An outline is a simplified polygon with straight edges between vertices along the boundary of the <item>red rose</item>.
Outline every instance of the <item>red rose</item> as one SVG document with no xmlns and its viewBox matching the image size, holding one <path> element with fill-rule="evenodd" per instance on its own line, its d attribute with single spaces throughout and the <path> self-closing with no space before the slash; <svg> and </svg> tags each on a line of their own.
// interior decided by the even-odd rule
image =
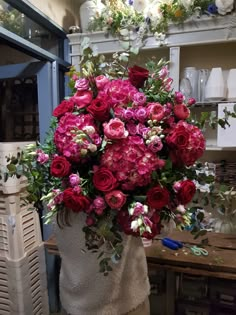
<svg viewBox="0 0 236 315">
<path fill-rule="evenodd" d="M 95 98 L 87 108 L 87 111 L 93 116 L 95 120 L 101 121 L 105 121 L 108 120 L 109 116 L 109 111 L 110 107 L 108 102 L 106 101 L 108 100 L 104 100 L 97 98 L 96 100 Z"/>
<path fill-rule="evenodd" d="M 101 191 L 106 192 L 113 190 L 117 185 L 117 181 L 116 179 L 110 170 L 104 167 L 99 168 L 94 174 L 93 179 L 93 183 L 95 187 L 96 188 Z"/>
<path fill-rule="evenodd" d="M 152 188 L 147 192 L 147 203 L 151 208 L 156 209 L 160 209 L 165 206 L 169 203 L 169 193 L 167 189 L 160 186 L 156 186 Z"/>
<path fill-rule="evenodd" d="M 178 150 L 185 149 L 189 144 L 190 134 L 187 129 L 183 128 L 175 128 L 175 129 L 171 131 L 169 135 L 167 136 L 166 140 L 169 145 L 174 148 L 178 148 Z"/>
<path fill-rule="evenodd" d="M 57 117 L 58 118 L 59 118 L 67 112 L 72 112 L 74 108 L 74 103 L 72 99 L 68 99 L 70 100 L 64 100 L 55 108 L 53 112 L 53 116 Z"/>
<path fill-rule="evenodd" d="M 105 193 L 105 200 L 108 205 L 111 209 L 121 209 L 121 207 L 125 204 L 126 200 L 126 196 L 122 191 L 118 190 L 114 190 L 110 192 L 109 191 L 106 195 Z"/>
<path fill-rule="evenodd" d="M 67 176 L 70 172 L 71 168 L 71 164 L 69 163 L 65 157 L 61 156 L 56 156 L 53 160 L 51 164 L 50 171 L 51 175 L 55 177 L 62 177 Z"/>
<path fill-rule="evenodd" d="M 135 65 L 131 68 L 128 69 L 128 76 L 131 83 L 131 84 L 137 88 L 141 88 L 144 86 L 144 82 L 148 79 L 149 71 L 146 69 Z"/>
<path fill-rule="evenodd" d="M 89 208 L 90 204 L 90 202 L 89 198 L 81 194 L 76 193 L 76 192 L 72 187 L 68 188 L 63 192 L 63 201 L 65 205 L 65 207 L 72 210 L 72 211 L 77 212 L 85 211 Z"/>
<path fill-rule="evenodd" d="M 185 104 L 178 104 L 174 106 L 174 113 L 177 118 L 181 120 L 185 120 L 186 119 L 190 116 L 190 111 Z"/>
<path fill-rule="evenodd" d="M 180 187 L 177 194 L 177 197 L 180 203 L 180 204 L 185 205 L 189 203 L 192 199 L 194 196 L 196 191 L 196 187 L 194 183 L 190 180 L 185 180 L 181 182 L 180 183 Z"/>
</svg>

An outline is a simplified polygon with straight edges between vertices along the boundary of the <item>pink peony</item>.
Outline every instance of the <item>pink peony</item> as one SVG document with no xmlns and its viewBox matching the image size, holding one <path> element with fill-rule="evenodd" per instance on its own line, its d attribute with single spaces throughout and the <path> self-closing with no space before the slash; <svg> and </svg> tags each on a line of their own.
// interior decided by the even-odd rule
<svg viewBox="0 0 236 315">
<path fill-rule="evenodd" d="M 183 120 L 187 119 L 190 115 L 190 111 L 185 104 L 178 104 L 174 106 L 174 113 L 177 119 Z"/>
<path fill-rule="evenodd" d="M 147 109 L 150 119 L 160 121 L 164 118 L 165 114 L 165 110 L 163 106 L 159 103 L 148 103 Z"/>
<path fill-rule="evenodd" d="M 95 79 L 96 85 L 99 90 L 103 89 L 105 85 L 109 82 L 109 79 L 105 76 L 104 75 L 100 75 L 101 76 L 97 76 Z"/>
<path fill-rule="evenodd" d="M 125 204 L 126 200 L 126 196 L 122 191 L 118 190 L 114 190 L 105 194 L 105 200 L 108 205 L 111 209 L 121 209 L 124 204 Z"/>
<path fill-rule="evenodd" d="M 104 131 L 104 135 L 109 139 L 120 139 L 125 138 L 128 136 L 128 132 L 125 128 L 125 126 L 123 122 L 119 119 L 117 118 L 113 118 L 115 119 L 111 119 L 108 123 L 104 123 L 103 125 Z"/>
<path fill-rule="evenodd" d="M 91 103 L 92 99 L 93 96 L 92 91 L 79 91 L 74 94 L 74 95 L 71 99 L 75 102 L 77 109 L 80 109 L 85 107 Z"/>
</svg>

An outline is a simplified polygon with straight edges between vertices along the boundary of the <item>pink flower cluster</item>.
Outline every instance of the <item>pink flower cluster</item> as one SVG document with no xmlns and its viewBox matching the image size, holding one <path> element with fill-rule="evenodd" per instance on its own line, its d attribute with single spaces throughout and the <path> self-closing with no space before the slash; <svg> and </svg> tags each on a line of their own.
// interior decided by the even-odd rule
<svg viewBox="0 0 236 315">
<path fill-rule="evenodd" d="M 57 118 L 57 125 L 54 135 L 54 141 L 56 148 L 55 154 L 51 159 L 51 175 L 62 179 L 59 193 L 61 204 L 75 212 L 84 211 L 87 216 L 86 225 L 96 228 L 105 216 L 114 216 L 114 220 L 125 233 L 152 238 L 161 230 L 161 214 L 166 211 L 168 215 L 180 215 L 179 209 L 186 206 L 192 199 L 196 191 L 194 182 L 186 178 L 185 168 L 193 165 L 198 158 L 203 154 L 205 147 L 205 140 L 201 131 L 189 122 L 190 112 L 189 107 L 195 102 L 191 98 L 186 105 L 183 93 L 177 92 L 172 95 L 170 89 L 172 80 L 168 76 L 168 71 L 166 67 L 151 77 L 148 70 L 137 66 L 129 69 L 129 80 L 118 79 L 112 80 L 103 75 L 87 78 L 75 78 L 75 95 L 68 100 L 63 102 L 54 110 L 54 114 Z M 49 158 L 43 151 L 37 151 L 37 160 L 40 164 L 47 163 Z M 157 92 L 155 98 L 150 92 L 150 87 L 155 95 L 155 88 L 165 95 L 165 102 L 156 100 L 161 98 Z M 53 205 L 58 204 L 58 195 L 56 195 L 57 202 L 53 201 Z M 141 198 L 142 202 L 137 201 L 137 196 Z M 154 85 L 150 86 L 153 81 Z"/>
<path fill-rule="evenodd" d="M 77 162 L 81 160 L 81 158 L 85 157 L 91 152 L 96 151 L 97 147 L 99 147 L 101 143 L 101 137 L 96 130 L 95 122 L 92 117 L 88 114 L 75 115 L 72 113 L 66 113 L 60 120 L 57 128 L 54 135 L 54 141 L 56 145 L 58 152 L 67 158 L 71 161 Z"/>
<path fill-rule="evenodd" d="M 181 120 L 175 126 L 170 132 L 166 138 L 166 142 L 170 148 L 170 156 L 173 162 L 177 165 L 183 165 L 190 166 L 194 164 L 196 160 L 200 158 L 204 152 L 205 148 L 205 139 L 201 131 L 197 127 L 186 122 Z"/>
<path fill-rule="evenodd" d="M 106 167 L 112 172 L 119 183 L 124 190 L 133 190 L 137 187 L 147 186 L 151 181 L 151 175 L 154 170 L 162 168 L 165 164 L 163 160 L 159 159 L 157 155 L 152 152 L 144 143 L 143 139 L 137 136 L 129 136 L 128 138 L 111 144 L 107 145 L 106 149 L 101 159 L 101 165 Z"/>
</svg>

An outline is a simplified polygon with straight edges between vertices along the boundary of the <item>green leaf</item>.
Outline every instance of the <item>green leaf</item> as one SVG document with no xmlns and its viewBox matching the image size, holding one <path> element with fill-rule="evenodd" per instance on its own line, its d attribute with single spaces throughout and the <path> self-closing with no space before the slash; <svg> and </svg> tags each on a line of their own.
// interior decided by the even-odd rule
<svg viewBox="0 0 236 315">
<path fill-rule="evenodd" d="M 13 164 L 9 164 L 8 163 L 7 168 L 9 171 L 9 172 L 14 173 L 16 170 L 16 166 Z"/>
<path fill-rule="evenodd" d="M 127 41 L 120 41 L 120 43 L 121 47 L 125 50 L 128 50 L 129 48 L 129 42 Z"/>
<path fill-rule="evenodd" d="M 139 51 L 139 48 L 137 47 L 131 47 L 130 50 L 130 52 L 136 55 L 138 55 Z"/>
</svg>

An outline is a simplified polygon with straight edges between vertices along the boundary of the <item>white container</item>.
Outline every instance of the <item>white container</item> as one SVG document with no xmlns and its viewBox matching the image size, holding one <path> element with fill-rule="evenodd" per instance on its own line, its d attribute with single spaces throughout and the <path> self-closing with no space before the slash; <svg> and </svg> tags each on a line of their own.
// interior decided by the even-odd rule
<svg viewBox="0 0 236 315">
<path fill-rule="evenodd" d="M 21 192 L 23 193 L 12 194 L 6 195 L 2 193 L 0 193 L 0 216 L 3 215 L 15 215 L 25 210 L 25 204 L 24 199 L 26 198 L 27 194 L 27 192 Z"/>
<path fill-rule="evenodd" d="M 47 284 L 46 272 L 45 255 L 44 244 L 42 243 L 33 249 L 24 257 L 18 260 L 9 260 L 4 257 L 0 258 L 0 315 L 35 315 L 42 314 L 49 315 Z"/>
<path fill-rule="evenodd" d="M 29 208 L 30 206 L 28 205 L 19 213 L 15 215 L 0 215 L 0 258 L 3 257 L 14 260 L 22 258 L 31 250 L 42 242 L 41 232 L 38 213 L 37 214 L 36 210 L 30 211 Z"/>
<path fill-rule="evenodd" d="M 226 98 L 226 86 L 224 80 L 222 69 L 219 67 L 215 68 L 212 68 L 208 79 L 206 84 L 205 91 L 205 98 L 209 101 L 215 102 L 223 100 Z"/>
<path fill-rule="evenodd" d="M 230 101 L 236 101 L 236 69 L 230 69 L 228 74 L 227 81 L 227 100 Z"/>
<path fill-rule="evenodd" d="M 100 13 L 105 6 L 102 4 L 101 0 L 85 0 L 80 7 L 80 23 L 81 29 L 83 33 L 86 33 L 88 30 L 89 23 L 91 18 L 93 17 L 98 13 Z"/>
<path fill-rule="evenodd" d="M 144 247 L 150 247 L 152 244 L 153 240 L 152 239 L 142 238 L 142 242 Z"/>
<path fill-rule="evenodd" d="M 222 147 L 236 147 L 236 119 L 231 117 L 228 118 L 228 119 L 230 126 L 226 126 L 226 129 L 224 129 L 219 126 L 218 125 L 217 132 L 217 146 Z M 221 103 L 223 104 L 218 104 L 218 118 L 223 118 L 224 116 L 224 112 L 225 106 L 229 112 L 234 112 L 234 109 L 235 103 Z"/>
</svg>

